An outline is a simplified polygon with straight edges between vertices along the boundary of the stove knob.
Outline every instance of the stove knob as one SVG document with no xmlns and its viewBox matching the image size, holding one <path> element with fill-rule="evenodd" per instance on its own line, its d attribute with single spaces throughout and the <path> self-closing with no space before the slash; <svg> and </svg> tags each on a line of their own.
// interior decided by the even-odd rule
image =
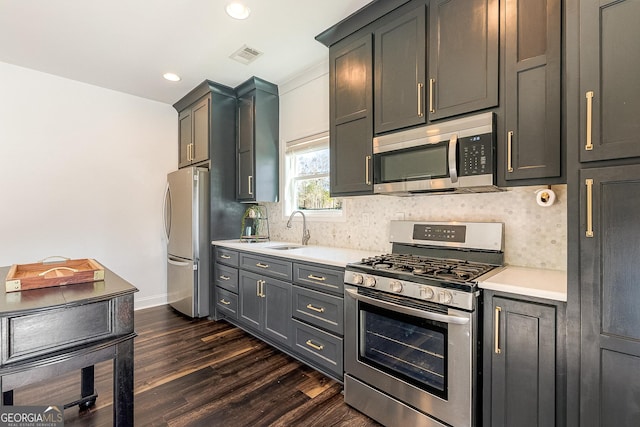
<svg viewBox="0 0 640 427">
<path fill-rule="evenodd" d="M 439 302 L 443 304 L 449 304 L 451 303 L 453 299 L 453 295 L 449 291 L 443 290 L 444 291 L 440 291 L 438 296 L 439 298 Z"/>
<path fill-rule="evenodd" d="M 353 283 L 358 285 L 363 284 L 364 279 L 362 275 L 360 274 L 353 274 Z"/>
<path fill-rule="evenodd" d="M 429 299 L 433 299 L 434 295 L 434 292 L 432 288 L 428 287 L 422 287 L 420 290 L 420 294 L 422 298 Z"/>
<path fill-rule="evenodd" d="M 364 286 L 369 287 L 375 287 L 376 285 L 376 280 L 374 277 L 368 276 L 364 278 Z"/>
<path fill-rule="evenodd" d="M 403 289 L 402 284 L 400 281 L 391 281 L 389 285 L 391 291 L 397 293 L 401 293 Z"/>
</svg>

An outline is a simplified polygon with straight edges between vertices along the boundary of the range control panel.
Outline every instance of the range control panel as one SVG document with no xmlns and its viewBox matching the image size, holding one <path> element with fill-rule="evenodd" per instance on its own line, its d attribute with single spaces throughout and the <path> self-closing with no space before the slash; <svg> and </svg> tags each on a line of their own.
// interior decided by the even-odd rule
<svg viewBox="0 0 640 427">
<path fill-rule="evenodd" d="M 462 225 L 450 225 L 428 224 L 415 224 L 413 228 L 413 239 L 418 240 L 440 241 L 445 242 L 465 242 L 466 230 L 466 226 Z"/>
</svg>

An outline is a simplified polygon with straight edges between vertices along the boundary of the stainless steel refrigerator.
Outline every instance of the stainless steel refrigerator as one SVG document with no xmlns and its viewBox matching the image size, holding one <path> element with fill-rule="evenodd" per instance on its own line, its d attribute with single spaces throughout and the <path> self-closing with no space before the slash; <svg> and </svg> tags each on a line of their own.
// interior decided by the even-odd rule
<svg viewBox="0 0 640 427">
<path fill-rule="evenodd" d="M 169 173 L 164 208 L 164 223 L 167 240 L 167 279 L 168 303 L 177 310 L 190 317 L 204 317 L 209 315 L 209 264 L 210 243 L 209 222 L 209 172 L 206 168 L 188 167 Z"/>
</svg>

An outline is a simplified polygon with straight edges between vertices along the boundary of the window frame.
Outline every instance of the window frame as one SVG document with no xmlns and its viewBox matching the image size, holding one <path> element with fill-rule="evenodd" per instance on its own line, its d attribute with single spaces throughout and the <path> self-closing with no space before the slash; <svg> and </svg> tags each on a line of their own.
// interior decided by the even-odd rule
<svg viewBox="0 0 640 427">
<path fill-rule="evenodd" d="M 330 172 L 302 177 L 294 174 L 294 166 L 288 154 L 292 151 L 304 152 L 305 150 L 312 151 L 317 147 L 329 148 L 329 131 L 324 131 L 300 138 L 284 142 L 282 152 L 282 182 L 284 182 L 282 200 L 283 200 L 282 207 L 283 217 L 288 218 L 293 211 L 300 210 L 295 204 L 295 183 L 301 181 L 311 179 L 326 178 L 330 178 Z M 342 222 L 346 221 L 346 200 L 341 197 L 341 209 L 333 209 L 301 210 L 307 218 L 316 221 L 337 221 Z M 298 216 L 294 216 L 294 222 L 302 219 Z"/>
</svg>

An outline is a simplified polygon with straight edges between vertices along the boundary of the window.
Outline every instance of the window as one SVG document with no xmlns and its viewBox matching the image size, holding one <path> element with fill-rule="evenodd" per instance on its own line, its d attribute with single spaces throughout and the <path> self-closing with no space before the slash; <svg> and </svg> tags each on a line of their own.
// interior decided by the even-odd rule
<svg viewBox="0 0 640 427">
<path fill-rule="evenodd" d="M 318 134 L 285 143 L 285 178 L 286 182 L 285 193 L 285 215 L 289 215 L 295 210 L 303 210 L 305 214 L 313 216 L 338 217 L 342 216 L 342 200 L 330 197 L 329 182 L 329 132 Z"/>
</svg>

